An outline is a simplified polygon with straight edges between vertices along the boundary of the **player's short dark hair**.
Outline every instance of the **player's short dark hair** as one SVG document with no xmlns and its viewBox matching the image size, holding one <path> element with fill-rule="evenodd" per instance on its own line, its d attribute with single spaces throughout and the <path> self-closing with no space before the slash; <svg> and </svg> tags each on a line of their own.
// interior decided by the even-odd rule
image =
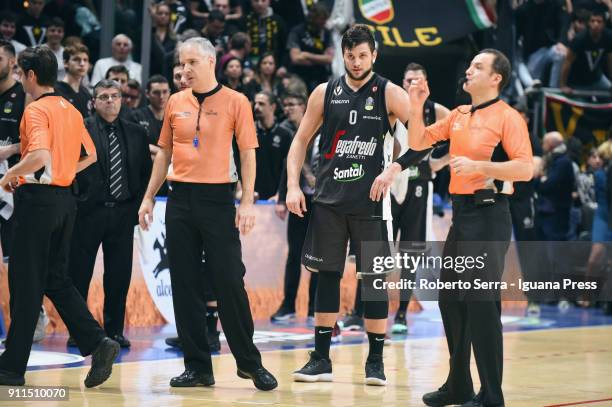
<svg viewBox="0 0 612 407">
<path fill-rule="evenodd" d="M 427 72 L 425 68 L 421 65 L 417 63 L 409 63 L 406 67 L 404 73 L 404 74 L 409 71 L 421 71 L 425 77 L 426 79 L 427 77 Z"/>
<path fill-rule="evenodd" d="M 150 92 L 152 84 L 158 83 L 162 83 L 169 84 L 168 80 L 164 76 L 157 74 L 152 76 L 151 76 L 147 82 L 146 87 L 146 92 Z"/>
<path fill-rule="evenodd" d="M 239 50 L 244 49 L 249 41 L 249 37 L 246 33 L 242 32 L 237 32 L 231 36 L 230 41 L 230 49 Z"/>
<path fill-rule="evenodd" d="M 256 96 L 259 95 L 263 95 L 267 98 L 269 103 L 272 105 L 278 105 L 276 97 L 273 93 L 268 91 L 263 90 L 259 92 L 258 92 Z"/>
<path fill-rule="evenodd" d="M 0 13 L 0 22 L 7 22 L 16 24 L 17 22 L 17 16 L 15 13 L 8 11 L 3 11 L 1 12 Z"/>
<path fill-rule="evenodd" d="M 28 71 L 32 71 L 36 74 L 37 80 L 37 84 L 40 86 L 54 86 L 57 80 L 58 67 L 57 60 L 52 50 L 45 46 L 39 46 L 34 48 L 30 47 L 27 48 L 20 53 L 17 60 L 17 63 L 25 75 Z"/>
<path fill-rule="evenodd" d="M 58 17 L 53 17 L 50 21 L 47 27 L 59 27 L 63 29 L 65 29 L 65 25 L 64 21 L 60 18 Z"/>
<path fill-rule="evenodd" d="M 16 55 L 16 52 L 14 47 L 11 42 L 1 39 L 0 40 L 0 49 L 4 49 L 7 53 L 13 57 L 17 56 Z"/>
<path fill-rule="evenodd" d="M 363 43 L 367 43 L 369 47 L 372 52 L 375 50 L 376 46 L 374 37 L 372 32 L 368 26 L 364 24 L 356 24 L 352 26 L 343 34 L 341 44 L 341 48 L 343 52 L 348 49 L 349 50 L 354 48 L 359 45 Z"/>
<path fill-rule="evenodd" d="M 212 9 L 209 14 L 208 19 L 209 22 L 214 21 L 225 22 L 225 16 L 222 11 L 221 11 L 217 9 Z"/>
<path fill-rule="evenodd" d="M 65 47 L 63 53 L 63 58 L 64 62 L 68 62 L 72 56 L 82 53 L 85 53 L 89 58 L 89 50 L 87 46 L 83 44 L 76 44 L 74 45 Z"/>
<path fill-rule="evenodd" d="M 130 76 L 129 71 L 125 66 L 121 65 L 116 65 L 111 67 L 107 70 L 107 71 L 105 75 L 105 79 L 109 79 L 109 77 L 111 73 L 118 74 L 126 74 L 129 81 Z"/>
<path fill-rule="evenodd" d="M 502 79 L 498 86 L 500 93 L 509 82 L 511 73 L 511 65 L 507 57 L 500 51 L 496 49 L 491 48 L 487 48 L 482 50 L 477 54 L 492 54 L 494 57 L 492 64 L 492 71 L 502 76 Z"/>
</svg>

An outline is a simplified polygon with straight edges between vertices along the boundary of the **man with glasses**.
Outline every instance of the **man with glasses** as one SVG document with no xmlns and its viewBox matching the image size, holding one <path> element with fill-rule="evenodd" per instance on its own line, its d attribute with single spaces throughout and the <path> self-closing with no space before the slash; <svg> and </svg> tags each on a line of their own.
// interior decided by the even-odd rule
<svg viewBox="0 0 612 407">
<path fill-rule="evenodd" d="M 86 120 L 86 127 L 92 138 L 98 153 L 98 161 L 77 177 L 79 187 L 85 191 L 85 199 L 79 202 L 70 257 L 70 275 L 81 295 L 86 300 L 98 250 L 102 244 L 104 256 L 104 327 L 107 334 L 125 348 L 130 347 L 130 342 L 123 334 L 126 300 L 132 272 L 134 227 L 137 223 L 138 206 L 143 197 L 152 166 L 147 135 L 144 128 L 119 117 L 121 102 L 121 89 L 117 82 L 110 80 L 101 80 L 94 89 L 94 114 Z"/>
</svg>

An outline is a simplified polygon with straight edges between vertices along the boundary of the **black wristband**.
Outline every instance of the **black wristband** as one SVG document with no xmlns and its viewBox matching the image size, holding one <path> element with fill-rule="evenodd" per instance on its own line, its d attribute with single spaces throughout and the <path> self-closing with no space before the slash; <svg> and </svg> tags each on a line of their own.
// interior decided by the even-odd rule
<svg viewBox="0 0 612 407">
<path fill-rule="evenodd" d="M 404 154 L 397 158 L 394 162 L 400 164 L 402 171 L 411 166 L 417 165 L 417 164 L 433 150 L 433 148 L 428 148 L 428 149 L 417 151 L 410 149 L 404 153 Z"/>
</svg>

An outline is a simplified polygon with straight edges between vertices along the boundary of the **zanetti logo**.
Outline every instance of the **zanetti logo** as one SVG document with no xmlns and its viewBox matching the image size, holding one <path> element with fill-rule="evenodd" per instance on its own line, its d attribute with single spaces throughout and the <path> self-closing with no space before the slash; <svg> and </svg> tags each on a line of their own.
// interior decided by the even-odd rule
<svg viewBox="0 0 612 407">
<path fill-rule="evenodd" d="M 350 168 L 346 169 L 342 169 L 336 168 L 334 170 L 334 180 L 341 182 L 350 182 L 355 181 L 361 179 L 365 175 L 365 171 L 363 169 L 363 164 L 353 163 Z"/>
</svg>

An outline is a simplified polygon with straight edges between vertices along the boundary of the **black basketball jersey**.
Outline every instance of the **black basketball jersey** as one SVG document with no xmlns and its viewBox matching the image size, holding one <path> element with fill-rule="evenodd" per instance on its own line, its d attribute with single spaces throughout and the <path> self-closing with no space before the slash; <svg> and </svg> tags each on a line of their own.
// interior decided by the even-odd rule
<svg viewBox="0 0 612 407">
<path fill-rule="evenodd" d="M 344 76 L 329 82 L 326 89 L 324 105 L 324 116 L 319 143 L 320 154 L 314 201 L 320 203 L 329 205 L 348 215 L 391 219 L 390 204 L 388 197 L 383 202 L 374 202 L 368 197 L 374 179 L 392 162 L 393 143 L 386 105 L 385 90 L 388 80 L 374 73 L 371 79 L 358 90 L 354 92 L 347 84 Z"/>
<path fill-rule="evenodd" d="M 20 82 L 16 82 L 13 86 L 0 95 L 0 146 L 6 146 L 18 143 L 20 142 L 19 129 L 20 123 L 24 112 L 26 95 Z M 19 155 L 14 155 L 7 160 L 10 168 L 19 161 Z"/>
</svg>

